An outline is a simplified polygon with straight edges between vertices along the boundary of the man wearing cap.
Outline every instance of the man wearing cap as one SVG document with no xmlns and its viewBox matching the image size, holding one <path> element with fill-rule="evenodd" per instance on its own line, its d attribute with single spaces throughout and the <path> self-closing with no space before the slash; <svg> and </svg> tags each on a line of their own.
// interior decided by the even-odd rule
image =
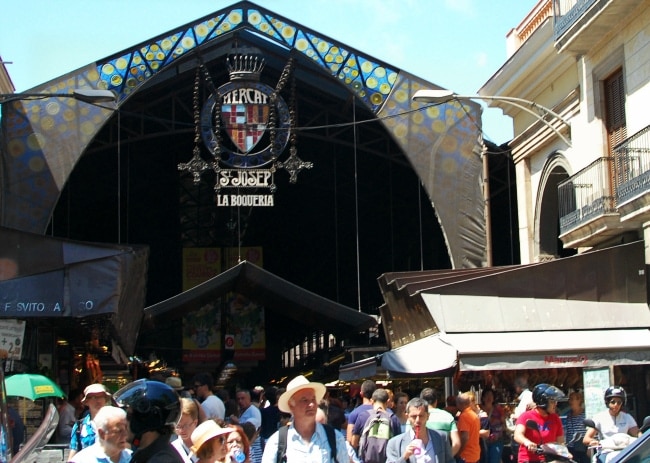
<svg viewBox="0 0 650 463">
<path fill-rule="evenodd" d="M 71 434 L 69 460 L 79 451 L 94 444 L 96 439 L 96 430 L 91 422 L 95 417 L 100 409 L 106 405 L 110 404 L 111 395 L 103 384 L 96 383 L 88 386 L 84 389 L 82 404 L 88 408 L 88 413 L 74 424 Z"/>
<path fill-rule="evenodd" d="M 343 434 L 335 433 L 335 455 L 329 443 L 327 433 L 323 424 L 317 423 L 316 416 L 319 402 L 323 399 L 326 391 L 324 384 L 308 381 L 302 374 L 289 382 L 285 391 L 278 400 L 279 411 L 292 414 L 292 421 L 287 430 L 285 455 L 287 463 L 294 463 L 307 461 L 329 463 L 334 460 L 340 463 L 347 463 L 349 459 Z M 263 454 L 262 463 L 277 463 L 280 431 L 273 434 L 267 441 Z"/>
<path fill-rule="evenodd" d="M 165 383 L 174 389 L 178 393 L 181 398 L 191 398 L 191 394 L 184 388 L 181 378 L 174 376 L 170 376 L 165 379 Z"/>
</svg>

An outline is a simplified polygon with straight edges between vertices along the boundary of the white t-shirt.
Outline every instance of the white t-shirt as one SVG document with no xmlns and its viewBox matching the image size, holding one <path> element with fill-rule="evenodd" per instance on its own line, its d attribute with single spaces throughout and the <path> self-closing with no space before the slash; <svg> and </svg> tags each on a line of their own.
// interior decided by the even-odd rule
<svg viewBox="0 0 650 463">
<path fill-rule="evenodd" d="M 596 428 L 604 438 L 610 437 L 618 433 L 623 433 L 628 434 L 629 429 L 633 428 L 638 426 L 634 418 L 629 414 L 621 411 L 616 417 L 610 415 L 609 411 L 605 410 L 596 414 L 592 418 L 596 426 Z"/>
<path fill-rule="evenodd" d="M 255 405 L 251 404 L 239 417 L 239 423 L 242 424 L 248 422 L 252 423 L 257 430 L 261 427 L 261 423 L 262 419 L 260 410 Z"/>
<path fill-rule="evenodd" d="M 521 393 L 518 398 L 519 402 L 513 414 L 513 418 L 516 420 L 520 415 L 526 412 L 528 405 L 533 402 L 532 393 L 529 389 L 524 389 Z"/>
<path fill-rule="evenodd" d="M 201 404 L 204 411 L 207 419 L 212 419 L 217 418 L 223 420 L 225 419 L 225 406 L 222 400 L 218 397 L 214 395 L 209 395 Z"/>
<path fill-rule="evenodd" d="M 176 438 L 171 444 L 178 452 L 181 457 L 185 463 L 195 463 L 198 459 L 197 455 L 192 454 L 190 449 L 186 447 L 181 438 Z"/>
</svg>

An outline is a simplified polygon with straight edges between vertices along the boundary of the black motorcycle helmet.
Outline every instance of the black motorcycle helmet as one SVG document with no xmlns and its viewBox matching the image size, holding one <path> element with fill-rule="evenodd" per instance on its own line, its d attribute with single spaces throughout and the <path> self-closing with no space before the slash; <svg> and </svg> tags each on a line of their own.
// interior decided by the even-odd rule
<svg viewBox="0 0 650 463">
<path fill-rule="evenodd" d="M 625 406 L 626 402 L 626 392 L 623 387 L 617 386 L 611 386 L 606 389 L 604 396 L 605 405 L 608 406 L 610 399 L 617 397 L 622 400 L 622 406 Z"/>
<path fill-rule="evenodd" d="M 129 426 L 136 439 L 140 438 L 144 432 L 156 431 L 162 434 L 169 434 L 178 421 L 180 414 L 180 403 L 179 396 L 173 388 L 162 382 L 140 379 L 125 386 L 116 392 L 113 396 L 118 405 L 126 409 L 129 420 Z"/>
<path fill-rule="evenodd" d="M 535 386 L 532 393 L 532 398 L 534 403 L 539 407 L 543 409 L 547 408 L 549 400 L 553 400 L 557 402 L 567 400 L 566 396 L 561 390 L 554 386 L 544 383 L 542 383 Z"/>
</svg>

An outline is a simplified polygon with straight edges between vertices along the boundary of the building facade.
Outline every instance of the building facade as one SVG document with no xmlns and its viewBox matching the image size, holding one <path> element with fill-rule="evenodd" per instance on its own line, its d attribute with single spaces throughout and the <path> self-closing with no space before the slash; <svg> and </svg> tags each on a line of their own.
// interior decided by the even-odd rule
<svg viewBox="0 0 650 463">
<path fill-rule="evenodd" d="M 478 93 L 513 119 L 514 137 L 510 144 L 516 172 L 519 247 L 522 265 L 445 271 L 386 273 L 379 280 L 385 302 L 382 308 L 382 323 L 390 350 L 380 356 L 379 363 L 391 375 L 437 373 L 448 378 L 456 390 L 491 388 L 513 399 L 515 377 L 526 377 L 531 386 L 541 382 L 553 383 L 566 390 L 584 388 L 590 414 L 602 405 L 602 391 L 610 384 L 622 384 L 635 399 L 630 408 L 639 419 L 650 412 L 647 394 L 650 335 L 650 312 L 647 305 L 648 223 L 649 118 L 645 106 L 650 90 L 650 1 L 542 0 L 534 4 L 529 14 L 507 36 L 508 59 Z M 596 388 L 593 381 L 594 374 L 602 375 Z M 365 373 L 367 364 L 358 363 L 360 373 Z"/>
<path fill-rule="evenodd" d="M 505 113 L 513 118 L 514 138 L 511 143 L 517 178 L 519 231 L 522 263 L 537 262 L 643 238 L 647 220 L 648 176 L 650 139 L 647 134 L 650 120 L 645 109 L 650 92 L 650 37 L 650 2 L 641 0 L 625 2 L 597 0 L 575 1 L 538 1 L 527 17 L 507 35 L 508 60 L 478 92 L 483 95 L 498 95 L 522 98 L 550 108 L 568 122 L 570 126 L 551 116 L 546 120 L 571 141 L 566 144 L 558 134 L 526 112 L 499 102 Z"/>
</svg>

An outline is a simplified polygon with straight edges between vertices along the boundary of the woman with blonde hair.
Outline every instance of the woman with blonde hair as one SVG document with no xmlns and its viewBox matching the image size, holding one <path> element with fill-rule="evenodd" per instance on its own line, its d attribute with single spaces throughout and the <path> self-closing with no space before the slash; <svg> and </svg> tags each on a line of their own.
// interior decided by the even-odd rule
<svg viewBox="0 0 650 463">
<path fill-rule="evenodd" d="M 175 427 L 174 431 L 178 438 L 171 443 L 183 459 L 185 463 L 195 463 L 197 460 L 196 456 L 192 455 L 190 449 L 192 445 L 191 434 L 195 430 L 199 423 L 199 406 L 194 399 L 180 398 L 181 416 Z"/>
</svg>

